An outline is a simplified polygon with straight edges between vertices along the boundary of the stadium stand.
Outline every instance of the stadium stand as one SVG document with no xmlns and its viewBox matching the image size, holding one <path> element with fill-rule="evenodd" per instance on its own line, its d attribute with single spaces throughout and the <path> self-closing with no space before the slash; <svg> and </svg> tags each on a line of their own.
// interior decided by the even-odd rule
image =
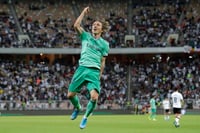
<svg viewBox="0 0 200 133">
<path fill-rule="evenodd" d="M 91 6 L 91 14 L 86 20 L 84 25 L 89 31 L 91 27 L 87 27 L 94 19 L 104 18 L 111 23 L 110 32 L 105 35 L 105 38 L 111 42 L 111 48 L 124 47 L 155 47 L 182 46 L 188 43 L 187 39 L 178 39 L 175 44 L 171 44 L 167 39 L 170 34 L 179 34 L 180 37 L 183 33 L 191 17 L 195 17 L 195 22 L 193 29 L 196 29 L 199 19 L 197 14 L 199 13 L 198 3 L 192 1 L 188 3 L 183 0 L 178 2 L 167 2 L 162 0 L 158 0 L 152 4 L 148 3 L 142 4 L 132 2 L 132 6 L 128 6 L 128 1 L 123 2 L 119 0 L 112 1 L 100 0 L 96 1 L 86 0 L 82 1 L 76 0 L 72 2 L 59 0 L 61 1 L 56 2 L 54 0 L 48 1 L 41 1 L 33 0 L 29 1 L 21 0 L 22 1 L 15 0 L 11 3 L 2 3 L 2 8 L 10 17 L 7 21 L 12 21 L 13 25 L 10 29 L 15 31 L 15 35 L 21 32 L 28 35 L 31 41 L 25 41 L 23 45 L 21 43 L 13 44 L 10 47 L 33 47 L 41 48 L 70 47 L 79 47 L 79 40 L 72 27 L 75 18 L 82 8 L 87 5 Z M 125 35 L 135 35 L 136 41 L 134 46 L 128 46 L 124 45 Z M 12 40 L 17 41 L 16 38 Z"/>
<path fill-rule="evenodd" d="M 75 0 L 71 1 L 65 0 L 28 0 L 9 0 L 11 1 L 0 0 L 0 24 L 1 28 L 0 33 L 0 67 L 0 110 L 26 110 L 73 109 L 66 97 L 67 88 L 77 64 L 79 50 L 81 46 L 77 35 L 72 26 L 74 21 L 80 10 L 88 4 L 91 8 L 91 13 L 88 18 L 84 21 L 83 25 L 87 30 L 91 30 L 90 23 L 96 19 L 105 18 L 110 24 L 110 31 L 104 37 L 110 42 L 111 54 L 108 59 L 102 81 L 102 88 L 98 109 L 133 109 L 138 105 L 143 108 L 149 107 L 148 103 L 151 93 L 160 93 L 159 101 L 163 99 L 164 95 L 169 95 L 175 85 L 181 84 L 183 94 L 189 108 L 200 108 L 200 100 L 199 95 L 200 91 L 199 78 L 199 70 L 200 72 L 198 51 L 200 47 L 200 7 L 200 1 L 190 0 L 191 1 L 183 0 L 176 1 L 170 0 L 155 0 L 150 2 L 143 0 L 129 0 L 125 1 L 117 0 L 100 0 L 96 1 L 88 0 Z M 196 53 L 189 51 L 184 51 L 185 45 L 192 47 Z M 84 106 L 86 98 L 84 96 L 86 92 L 82 91 L 80 96 Z M 62 54 L 62 50 L 69 51 Z M 26 48 L 30 48 L 28 53 Z M 51 48 L 51 53 L 47 50 Z M 43 53 L 46 49 L 48 53 Z M 8 53 L 4 52 L 8 49 Z M 37 51 L 33 53 L 30 52 Z"/>
</svg>

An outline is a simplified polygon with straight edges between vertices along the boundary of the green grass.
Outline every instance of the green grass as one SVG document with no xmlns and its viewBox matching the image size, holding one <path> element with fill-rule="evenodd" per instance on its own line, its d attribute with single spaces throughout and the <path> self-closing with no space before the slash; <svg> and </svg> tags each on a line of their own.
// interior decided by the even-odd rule
<svg viewBox="0 0 200 133">
<path fill-rule="evenodd" d="M 79 116 L 76 120 L 72 121 L 69 116 L 0 116 L 0 133 L 200 133 L 200 115 L 184 115 L 181 119 L 181 128 L 175 128 L 172 123 L 174 119 L 172 115 L 169 121 L 164 120 L 162 115 L 157 115 L 157 121 L 150 121 L 147 119 L 148 115 L 94 115 L 89 117 L 87 126 L 84 130 L 79 129 L 79 124 L 81 120 L 82 116 Z"/>
</svg>

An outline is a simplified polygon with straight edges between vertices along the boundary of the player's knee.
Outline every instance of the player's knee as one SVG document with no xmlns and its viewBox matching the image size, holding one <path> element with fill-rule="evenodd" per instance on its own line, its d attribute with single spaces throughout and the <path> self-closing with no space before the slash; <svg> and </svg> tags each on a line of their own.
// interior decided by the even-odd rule
<svg viewBox="0 0 200 133">
<path fill-rule="evenodd" d="M 98 97 L 95 97 L 91 96 L 91 100 L 93 101 L 97 101 L 98 99 Z"/>
<path fill-rule="evenodd" d="M 91 100 L 93 101 L 97 101 L 98 99 L 99 94 L 94 90 L 95 91 L 91 91 L 90 96 L 91 94 Z"/>
<path fill-rule="evenodd" d="M 91 100 L 96 101 L 98 100 L 98 95 L 91 95 Z"/>
<path fill-rule="evenodd" d="M 67 97 L 68 99 L 73 98 L 76 94 L 77 93 L 68 92 Z"/>
</svg>

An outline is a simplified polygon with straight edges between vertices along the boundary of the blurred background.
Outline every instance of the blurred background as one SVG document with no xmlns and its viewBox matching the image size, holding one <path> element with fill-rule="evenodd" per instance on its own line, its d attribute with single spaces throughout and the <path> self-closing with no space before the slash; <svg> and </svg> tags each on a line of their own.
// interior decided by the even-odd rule
<svg viewBox="0 0 200 133">
<path fill-rule="evenodd" d="M 95 20 L 106 19 L 110 24 L 110 30 L 103 36 L 110 44 L 110 53 L 107 59 L 106 66 L 101 81 L 101 90 L 97 110 L 112 111 L 110 112 L 119 111 L 137 114 L 143 114 L 148 113 L 150 96 L 153 94 L 158 94 L 157 101 L 159 103 L 166 97 L 170 97 L 174 87 L 180 86 L 185 102 L 185 108 L 189 109 L 196 112 L 200 112 L 200 58 L 199 54 L 200 48 L 200 0 L 114 0 L 0 0 L 0 111 L 6 113 L 10 111 L 62 111 L 66 112 L 72 109 L 72 106 L 66 97 L 69 83 L 77 66 L 81 47 L 79 38 L 73 27 L 73 23 L 84 7 L 89 6 L 91 11 L 82 24 L 85 30 L 91 31 L 91 23 Z M 83 91 L 79 94 L 84 109 L 87 102 L 87 92 L 84 86 Z M 158 110 L 162 111 L 162 105 L 158 103 Z"/>
</svg>

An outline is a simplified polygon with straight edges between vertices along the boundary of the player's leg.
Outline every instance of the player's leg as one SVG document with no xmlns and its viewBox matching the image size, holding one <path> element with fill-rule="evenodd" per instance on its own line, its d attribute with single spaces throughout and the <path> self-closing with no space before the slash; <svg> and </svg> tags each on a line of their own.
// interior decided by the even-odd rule
<svg viewBox="0 0 200 133">
<path fill-rule="evenodd" d="M 72 92 L 68 92 L 68 97 L 72 104 L 73 104 L 74 108 L 73 112 L 71 116 L 71 120 L 72 120 L 76 119 L 81 109 L 81 107 L 79 99 L 77 95 L 75 94 L 77 93 Z"/>
<path fill-rule="evenodd" d="M 74 110 L 71 116 L 72 121 L 73 120 L 76 119 L 81 109 L 81 105 L 79 99 L 77 95 L 78 92 L 80 92 L 82 86 L 85 82 L 85 78 L 84 78 L 85 73 L 84 71 L 85 69 L 81 67 L 79 67 L 76 71 L 69 86 L 68 92 L 67 96 L 69 100 L 70 100 L 74 107 Z"/>
<path fill-rule="evenodd" d="M 90 91 L 91 98 L 88 103 L 87 106 L 86 111 L 80 124 L 80 128 L 82 129 L 86 127 L 87 121 L 87 119 L 91 114 L 96 107 L 99 94 L 98 93 L 95 89 L 94 89 Z"/>
<path fill-rule="evenodd" d="M 85 115 L 86 117 L 90 116 L 90 115 L 96 107 L 98 98 L 99 95 L 95 89 L 90 92 L 91 96 L 91 98 L 88 103 L 87 106 L 86 112 Z"/>
<path fill-rule="evenodd" d="M 180 125 L 179 121 L 181 116 L 181 109 L 177 108 L 174 108 L 175 119 L 174 122 L 175 127 L 179 127 Z"/>
<path fill-rule="evenodd" d="M 164 109 L 164 120 L 167 120 L 166 109 Z"/>
<path fill-rule="evenodd" d="M 86 127 L 87 121 L 87 119 L 91 114 L 95 108 L 97 104 L 98 96 L 99 98 L 100 88 L 100 81 L 99 77 L 100 73 L 100 70 L 95 68 L 89 68 L 87 71 L 87 75 L 85 80 L 87 81 L 87 85 L 86 85 L 88 90 L 90 93 L 90 99 L 87 105 L 86 111 L 80 124 L 80 128 L 82 129 Z"/>
<path fill-rule="evenodd" d="M 152 120 L 152 108 L 149 108 L 148 110 L 149 114 L 148 119 L 151 120 Z"/>
<path fill-rule="evenodd" d="M 156 109 L 154 109 L 152 108 L 150 113 L 149 120 L 154 120 L 155 122 L 156 118 L 155 120 L 156 116 Z"/>
<path fill-rule="evenodd" d="M 181 116 L 178 112 L 175 116 L 176 127 L 177 125 L 179 128 L 180 124 L 179 122 L 181 117 Z"/>
<path fill-rule="evenodd" d="M 165 120 L 169 120 L 169 109 L 165 109 L 164 114 L 164 118 Z"/>
<path fill-rule="evenodd" d="M 153 121 L 156 121 L 156 109 L 153 109 L 153 113 L 152 118 Z"/>
<path fill-rule="evenodd" d="M 167 117 L 167 120 L 171 119 L 170 118 L 170 113 L 171 113 L 169 109 L 168 109 L 166 113 Z"/>
</svg>

